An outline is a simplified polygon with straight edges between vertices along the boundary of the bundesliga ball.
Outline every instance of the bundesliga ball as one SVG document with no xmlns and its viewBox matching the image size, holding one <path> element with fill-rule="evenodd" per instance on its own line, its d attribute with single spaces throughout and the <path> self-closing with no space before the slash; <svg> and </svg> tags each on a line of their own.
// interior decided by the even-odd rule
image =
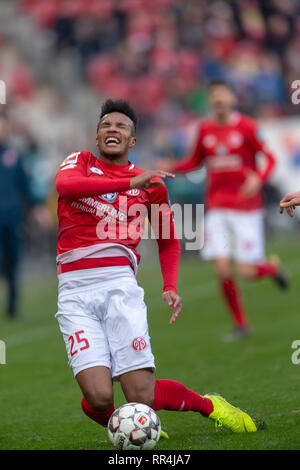
<svg viewBox="0 0 300 470">
<path fill-rule="evenodd" d="M 161 426 L 159 418 L 152 408 L 144 404 L 138 403 L 128 403 L 115 410 L 111 416 L 108 423 L 108 435 L 110 440 L 115 447 L 120 450 L 149 450 L 154 448 L 160 438 Z"/>
</svg>

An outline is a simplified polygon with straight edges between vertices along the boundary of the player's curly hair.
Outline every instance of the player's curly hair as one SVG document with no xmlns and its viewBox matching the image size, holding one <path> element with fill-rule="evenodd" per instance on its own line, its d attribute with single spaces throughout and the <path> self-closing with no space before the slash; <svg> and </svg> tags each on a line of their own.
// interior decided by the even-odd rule
<svg viewBox="0 0 300 470">
<path fill-rule="evenodd" d="M 134 125 L 134 130 L 136 133 L 137 123 L 137 117 L 135 112 L 131 106 L 126 100 L 120 99 L 115 100 L 109 99 L 107 99 L 104 103 L 101 108 L 101 112 L 99 118 L 98 126 L 97 127 L 97 132 L 98 130 L 100 121 L 104 115 L 115 112 L 118 112 L 123 114 L 130 118 Z"/>
<path fill-rule="evenodd" d="M 215 87 L 219 86 L 223 86 L 227 88 L 232 92 L 234 92 L 234 89 L 232 85 L 229 81 L 219 78 L 221 79 L 215 79 L 211 81 L 210 82 L 208 85 L 209 90 L 210 90 Z"/>
</svg>

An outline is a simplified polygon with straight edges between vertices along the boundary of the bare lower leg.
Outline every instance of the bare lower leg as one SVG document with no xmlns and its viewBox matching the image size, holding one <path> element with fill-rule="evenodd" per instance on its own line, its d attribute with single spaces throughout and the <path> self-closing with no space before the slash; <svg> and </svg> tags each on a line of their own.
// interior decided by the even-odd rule
<svg viewBox="0 0 300 470">
<path fill-rule="evenodd" d="M 257 267 L 255 264 L 243 263 L 237 263 L 236 266 L 236 271 L 239 277 L 240 277 L 246 280 L 251 280 L 255 279 L 257 271 Z"/>
<path fill-rule="evenodd" d="M 219 280 L 223 280 L 230 279 L 233 277 L 233 272 L 232 263 L 230 259 L 231 258 L 219 258 L 215 260 L 215 271 Z"/>
</svg>

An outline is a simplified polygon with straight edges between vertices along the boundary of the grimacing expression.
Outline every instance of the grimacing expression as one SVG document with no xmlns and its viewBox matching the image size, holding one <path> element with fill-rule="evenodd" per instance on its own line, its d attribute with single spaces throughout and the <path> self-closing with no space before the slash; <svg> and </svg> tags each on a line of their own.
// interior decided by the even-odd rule
<svg viewBox="0 0 300 470">
<path fill-rule="evenodd" d="M 113 112 L 103 116 L 99 123 L 96 141 L 100 154 L 109 158 L 114 158 L 126 154 L 136 144 L 136 139 L 134 136 L 134 125 L 131 119 L 124 114 L 117 112 Z"/>
<path fill-rule="evenodd" d="M 223 114 L 228 112 L 232 110 L 236 103 L 236 98 L 234 94 L 231 89 L 224 85 L 216 85 L 211 88 L 209 97 L 210 99 L 210 103 L 212 107 L 217 114 Z"/>
</svg>

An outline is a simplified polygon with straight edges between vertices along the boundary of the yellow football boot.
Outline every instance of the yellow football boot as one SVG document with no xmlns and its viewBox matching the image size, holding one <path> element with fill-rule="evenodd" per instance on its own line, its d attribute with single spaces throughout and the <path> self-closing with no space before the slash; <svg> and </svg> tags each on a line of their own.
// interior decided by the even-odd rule
<svg viewBox="0 0 300 470">
<path fill-rule="evenodd" d="M 203 397 L 208 398 L 212 401 L 214 408 L 213 412 L 209 416 L 209 418 L 215 421 L 215 425 L 217 430 L 223 428 L 223 427 L 237 433 L 240 432 L 256 432 L 257 428 L 254 422 L 250 416 L 245 412 L 235 407 L 227 402 L 221 395 L 214 393 L 208 393 Z"/>
<path fill-rule="evenodd" d="M 268 257 L 269 262 L 277 267 L 277 273 L 275 277 L 273 279 L 279 287 L 283 290 L 287 290 L 290 286 L 290 281 L 288 276 L 286 272 L 283 270 L 281 261 L 279 256 L 275 254 L 273 254 Z"/>
<path fill-rule="evenodd" d="M 160 438 L 169 439 L 169 437 L 167 433 L 161 429 L 161 431 Z"/>
</svg>

